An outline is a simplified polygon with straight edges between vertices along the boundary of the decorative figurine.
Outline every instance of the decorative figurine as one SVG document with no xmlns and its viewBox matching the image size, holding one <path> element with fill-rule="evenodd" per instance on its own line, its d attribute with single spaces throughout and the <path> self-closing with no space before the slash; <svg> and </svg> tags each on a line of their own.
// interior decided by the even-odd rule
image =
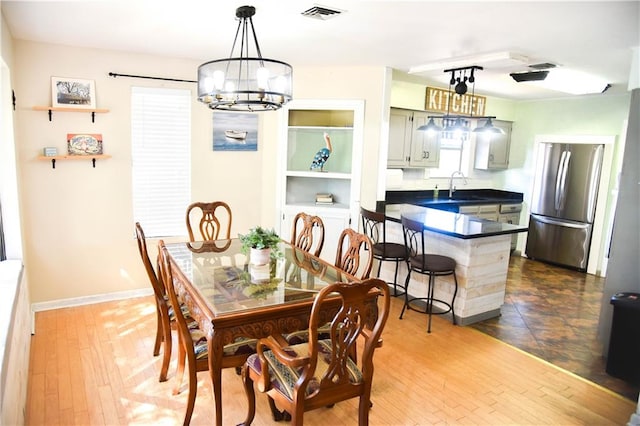
<svg viewBox="0 0 640 426">
<path fill-rule="evenodd" d="M 309 170 L 318 169 L 323 172 L 323 167 L 326 162 L 330 156 L 332 149 L 331 140 L 328 134 L 325 131 L 324 136 L 326 146 L 318 151 L 315 155 Z"/>
</svg>

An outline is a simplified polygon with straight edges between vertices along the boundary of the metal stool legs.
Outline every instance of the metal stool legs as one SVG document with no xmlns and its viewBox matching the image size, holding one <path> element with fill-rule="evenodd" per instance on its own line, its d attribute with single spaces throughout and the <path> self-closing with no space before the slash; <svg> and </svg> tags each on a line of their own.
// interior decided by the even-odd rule
<svg viewBox="0 0 640 426">
<path fill-rule="evenodd" d="M 395 268 L 393 286 L 394 290 L 393 292 L 393 296 L 396 297 L 403 294 L 403 293 L 398 294 L 397 287 L 398 286 L 397 281 L 399 266 L 401 259 L 397 259 L 393 262 L 395 262 Z M 383 260 L 377 258 L 378 262 L 378 267 L 376 279 L 380 277 L 381 267 Z"/>
<path fill-rule="evenodd" d="M 455 314 L 454 305 L 458 289 L 457 277 L 455 273 L 446 275 L 453 275 L 454 281 L 454 293 L 450 303 L 444 301 L 439 299 L 435 299 L 434 295 L 435 285 L 435 278 L 439 275 L 437 274 L 429 273 L 428 285 L 426 298 L 410 298 L 408 291 L 408 286 L 410 281 L 411 271 L 409 269 L 405 283 L 405 301 L 401 311 L 399 319 L 402 319 L 406 309 L 411 310 L 420 311 L 410 306 L 410 303 L 415 300 L 424 300 L 426 303 L 426 307 L 425 312 L 428 316 L 428 321 L 427 332 L 430 333 L 431 331 L 432 315 L 439 315 L 451 312 L 452 316 L 452 323 L 457 326 L 457 320 Z M 433 313 L 433 305 L 434 301 L 445 305 L 448 309 L 441 312 Z"/>
</svg>

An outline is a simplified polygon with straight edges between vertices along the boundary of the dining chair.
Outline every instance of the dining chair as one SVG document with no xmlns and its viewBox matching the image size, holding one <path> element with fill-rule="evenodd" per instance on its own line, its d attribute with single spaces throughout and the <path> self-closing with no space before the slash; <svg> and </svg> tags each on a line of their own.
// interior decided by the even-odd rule
<svg viewBox="0 0 640 426">
<path fill-rule="evenodd" d="M 373 244 L 373 257 L 378 260 L 377 278 L 380 276 L 382 262 L 387 261 L 395 262 L 395 268 L 393 284 L 394 290 L 393 296 L 398 296 L 397 288 L 398 286 L 404 291 L 404 286 L 397 283 L 399 264 L 407 259 L 407 251 L 405 245 L 401 243 L 386 242 L 386 217 L 384 213 L 371 211 L 361 207 L 360 211 L 362 220 L 363 233 L 371 239 Z"/>
<path fill-rule="evenodd" d="M 383 280 L 373 278 L 362 281 L 349 283 L 337 282 L 324 287 L 317 295 L 312 307 L 308 332 L 311 337 L 307 344 L 289 345 L 274 335 L 259 340 L 256 353 L 248 358 L 243 368 L 243 379 L 248 401 L 248 410 L 244 425 L 250 425 L 255 416 L 255 382 L 259 392 L 268 394 L 272 411 L 279 409 L 291 415 L 291 425 L 303 425 L 304 412 L 331 405 L 352 398 L 359 397 L 359 425 L 367 425 L 371 404 L 370 399 L 374 369 L 373 360 L 374 350 L 383 344 L 380 338 L 388 317 L 390 304 L 389 288 Z M 321 308 L 329 299 L 334 300 L 340 298 L 337 312 L 330 322 L 329 339 L 318 338 L 318 326 L 327 320 L 321 317 Z M 366 306 L 365 301 L 374 291 L 378 292 L 378 308 L 377 313 Z"/>
<path fill-rule="evenodd" d="M 319 257 L 324 243 L 324 225 L 322 219 L 318 216 L 311 215 L 300 211 L 295 217 L 293 221 L 291 236 L 291 244 L 306 251 L 311 253 L 317 257 Z"/>
<path fill-rule="evenodd" d="M 213 202 L 197 202 L 193 203 L 187 207 L 186 216 L 186 224 L 189 235 L 190 241 L 193 242 L 197 239 L 207 241 L 221 239 L 231 239 L 232 212 L 228 204 L 222 201 L 215 201 Z M 197 226 L 198 234 L 192 226 L 192 223 Z"/>
<path fill-rule="evenodd" d="M 453 325 L 457 324 L 454 308 L 454 304 L 458 288 L 455 259 L 447 256 L 426 253 L 425 235 L 423 223 L 401 216 L 401 222 L 403 227 L 404 241 L 408 254 L 407 263 L 408 271 L 405 283 L 405 301 L 399 318 L 402 319 L 406 309 L 426 313 L 428 317 L 428 325 L 427 332 L 431 333 L 431 323 L 432 315 L 441 315 L 451 312 Z M 435 278 L 439 276 L 447 276 L 452 274 L 454 281 L 454 291 L 450 303 L 434 297 Z M 427 298 L 409 297 L 409 285 L 412 272 L 427 275 L 428 279 Z M 410 304 L 417 300 L 423 300 L 427 304 L 424 312 Z M 439 310 L 434 312 L 434 302 L 438 303 Z"/>
<path fill-rule="evenodd" d="M 359 279 L 365 279 L 369 277 L 373 262 L 373 243 L 369 237 L 350 228 L 346 228 L 341 233 L 338 242 L 335 264 L 339 269 Z"/>
<path fill-rule="evenodd" d="M 172 323 L 175 324 L 175 317 L 171 306 L 163 283 L 156 273 L 149 257 L 146 242 L 144 231 L 140 223 L 136 222 L 135 226 L 138 249 L 152 287 L 156 304 L 157 323 L 156 336 L 154 346 L 153 355 L 158 357 L 160 350 L 160 346 L 164 343 L 163 354 L 163 358 L 159 380 L 161 382 L 166 381 L 172 350 L 172 339 L 171 335 Z"/>
<path fill-rule="evenodd" d="M 197 372 L 208 371 L 208 344 L 205 333 L 196 325 L 190 324 L 180 308 L 176 312 L 176 319 L 179 345 L 176 379 L 173 394 L 178 394 L 181 390 L 186 361 L 188 372 L 188 398 L 184 421 L 185 426 L 189 424 L 193 413 L 197 391 Z M 222 368 L 241 367 L 249 355 L 255 352 L 257 340 L 240 337 L 233 342 L 223 347 Z M 169 255 L 163 240 L 159 240 L 158 246 L 160 261 L 160 274 L 165 283 L 171 283 L 166 286 L 169 298 L 173 306 L 180 306 L 182 301 L 175 287 L 169 259 Z"/>
</svg>

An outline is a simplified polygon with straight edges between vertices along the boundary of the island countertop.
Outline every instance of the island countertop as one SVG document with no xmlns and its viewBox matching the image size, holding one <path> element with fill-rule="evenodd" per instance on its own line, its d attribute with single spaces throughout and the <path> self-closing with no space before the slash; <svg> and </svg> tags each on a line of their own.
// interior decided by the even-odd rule
<svg viewBox="0 0 640 426">
<path fill-rule="evenodd" d="M 429 208 L 408 204 L 389 204 L 385 206 L 385 214 L 388 220 L 399 223 L 401 223 L 401 215 L 414 220 L 422 222 L 425 230 L 462 239 L 469 239 L 525 232 L 529 231 L 527 227 L 520 225 L 499 222 L 473 217 L 468 215 Z"/>
</svg>

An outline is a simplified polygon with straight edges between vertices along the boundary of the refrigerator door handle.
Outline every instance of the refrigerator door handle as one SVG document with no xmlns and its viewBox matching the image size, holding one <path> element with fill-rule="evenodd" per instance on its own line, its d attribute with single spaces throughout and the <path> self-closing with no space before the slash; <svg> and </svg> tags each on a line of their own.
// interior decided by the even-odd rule
<svg viewBox="0 0 640 426">
<path fill-rule="evenodd" d="M 554 201 L 554 210 L 560 210 L 560 204 L 562 195 L 563 182 L 562 180 L 565 162 L 565 159 L 567 152 L 563 150 L 560 160 L 556 176 L 555 188 Z"/>
<path fill-rule="evenodd" d="M 591 225 L 588 223 L 576 223 L 559 220 L 539 215 L 531 214 L 532 218 L 539 222 L 547 224 L 555 225 L 569 228 L 582 229 L 587 228 Z"/>
<path fill-rule="evenodd" d="M 571 151 L 565 151 L 565 158 L 563 167 L 562 171 L 561 182 L 561 192 L 559 205 L 559 209 L 562 210 L 564 209 L 566 198 L 566 181 L 569 168 L 570 164 L 571 155 Z"/>
</svg>

